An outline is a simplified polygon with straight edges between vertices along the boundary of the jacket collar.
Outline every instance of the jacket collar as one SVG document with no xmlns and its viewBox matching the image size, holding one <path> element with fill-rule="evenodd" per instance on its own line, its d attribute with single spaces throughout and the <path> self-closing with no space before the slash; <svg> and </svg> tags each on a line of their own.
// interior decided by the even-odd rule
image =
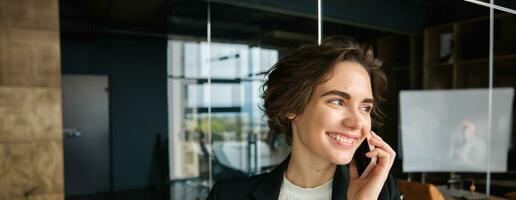
<svg viewBox="0 0 516 200">
<path fill-rule="evenodd" d="M 272 170 L 256 188 L 252 193 L 252 196 L 257 200 L 276 200 L 278 199 L 281 186 L 283 179 L 284 173 L 288 166 L 290 158 L 289 154 L 286 159 L 282 161 L 282 163 Z M 337 165 L 333 180 L 332 189 L 332 200 L 337 200 L 347 199 L 348 175 L 348 170 L 347 166 L 341 165 Z"/>
<path fill-rule="evenodd" d="M 332 193 L 332 200 L 343 200 L 347 199 L 347 190 L 348 186 L 349 174 L 347 165 L 337 165 L 335 173 L 333 178 Z"/>
<path fill-rule="evenodd" d="M 280 190 L 285 170 L 287 169 L 290 158 L 291 155 L 289 154 L 286 159 L 283 160 L 282 163 L 272 170 L 257 187 L 252 193 L 253 197 L 257 200 L 277 200 L 279 195 Z"/>
</svg>

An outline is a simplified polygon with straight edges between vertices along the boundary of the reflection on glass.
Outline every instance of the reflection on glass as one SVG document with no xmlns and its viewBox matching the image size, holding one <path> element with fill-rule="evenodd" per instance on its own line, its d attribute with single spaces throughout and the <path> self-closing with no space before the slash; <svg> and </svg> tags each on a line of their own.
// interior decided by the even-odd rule
<svg viewBox="0 0 516 200">
<path fill-rule="evenodd" d="M 239 84 L 229 83 L 212 83 L 211 87 L 212 91 L 211 101 L 211 105 L 215 107 L 232 107 L 239 106 L 243 103 L 242 98 L 241 88 Z M 192 108 L 197 107 L 208 107 L 209 102 L 207 97 L 209 93 L 210 88 L 205 84 L 193 84 L 186 86 L 187 90 L 186 97 L 188 102 L 187 106 Z"/>
<path fill-rule="evenodd" d="M 278 60 L 278 51 L 273 49 L 266 49 L 242 44 L 212 43 L 178 40 L 169 40 L 169 84 L 170 130 L 171 180 L 185 179 L 203 191 L 209 187 L 208 181 L 211 171 L 214 181 L 219 180 L 247 176 L 258 173 L 268 167 L 273 166 L 280 162 L 287 153 L 286 144 L 282 143 L 270 134 L 263 118 L 263 113 L 260 109 L 261 100 L 260 95 L 260 89 L 264 76 L 265 71 Z M 211 145 L 208 138 L 210 120 L 211 122 Z M 211 73 L 211 84 L 207 84 L 209 79 Z M 212 65 L 209 73 L 208 65 Z M 211 110 L 211 118 L 207 113 Z"/>
<path fill-rule="evenodd" d="M 232 44 L 212 42 L 209 46 L 207 42 L 179 41 L 171 41 L 171 45 L 177 47 L 183 56 L 184 64 L 181 69 L 173 76 L 182 76 L 186 78 L 208 78 L 208 64 L 211 64 L 211 75 L 212 79 L 223 78 L 227 79 L 244 78 L 250 78 L 256 76 L 256 74 L 266 71 L 269 67 L 277 61 L 278 57 L 278 51 L 271 49 L 265 49 L 258 47 L 252 47 L 248 45 L 240 44 Z"/>
</svg>

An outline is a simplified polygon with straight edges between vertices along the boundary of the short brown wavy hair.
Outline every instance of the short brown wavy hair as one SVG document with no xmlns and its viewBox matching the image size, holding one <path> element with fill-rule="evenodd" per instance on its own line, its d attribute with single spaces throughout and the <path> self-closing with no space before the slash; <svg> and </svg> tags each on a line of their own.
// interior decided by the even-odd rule
<svg viewBox="0 0 516 200">
<path fill-rule="evenodd" d="M 262 96 L 264 103 L 262 108 L 267 116 L 267 123 L 269 127 L 274 133 L 281 134 L 286 134 L 286 142 L 291 145 L 292 135 L 291 121 L 285 116 L 289 113 L 301 114 L 308 102 L 316 86 L 328 80 L 331 75 L 334 65 L 343 61 L 352 61 L 361 64 L 366 70 L 370 77 L 372 87 L 373 97 L 375 101 L 372 112 L 372 127 L 378 127 L 384 125 L 381 121 L 384 115 L 378 106 L 379 101 L 384 101 L 382 95 L 387 87 L 387 80 L 385 74 L 381 68 L 382 62 L 377 58 L 375 58 L 372 47 L 366 45 L 362 45 L 352 38 L 347 36 L 333 36 L 327 38 L 322 41 L 321 45 L 313 44 L 304 45 L 294 51 L 289 55 L 283 58 L 273 65 L 267 74 L 267 79 L 262 86 Z"/>
</svg>

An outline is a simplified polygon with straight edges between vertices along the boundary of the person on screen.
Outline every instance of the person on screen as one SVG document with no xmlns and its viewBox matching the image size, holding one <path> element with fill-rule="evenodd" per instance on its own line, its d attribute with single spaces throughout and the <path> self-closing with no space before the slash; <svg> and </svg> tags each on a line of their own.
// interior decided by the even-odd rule
<svg viewBox="0 0 516 200">
<path fill-rule="evenodd" d="M 334 36 L 323 40 L 322 45 L 308 44 L 297 49 L 274 65 L 269 71 L 267 79 L 263 86 L 264 111 L 268 118 L 268 126 L 276 132 L 286 134 L 287 143 L 291 145 L 291 154 L 278 166 L 270 172 L 250 177 L 216 182 L 210 192 L 208 198 L 210 200 L 252 199 L 265 200 L 285 200 L 374 199 L 400 199 L 399 191 L 395 180 L 389 173 L 396 155 L 395 151 L 377 135 L 370 130 L 373 125 L 379 125 L 380 112 L 377 105 L 386 86 L 386 76 L 380 68 L 381 62 L 374 57 L 372 48 L 361 45 L 350 37 Z M 368 137 L 368 142 L 376 148 L 362 156 L 377 157 L 378 162 L 367 177 L 360 178 L 352 158 L 358 146 Z"/>
<path fill-rule="evenodd" d="M 466 119 L 461 122 L 459 131 L 452 135 L 450 145 L 450 156 L 453 162 L 458 164 L 470 166 L 475 166 L 480 164 L 478 163 L 484 163 L 487 161 L 486 152 L 486 141 L 481 139 L 478 132 L 477 125 L 472 120 Z"/>
</svg>

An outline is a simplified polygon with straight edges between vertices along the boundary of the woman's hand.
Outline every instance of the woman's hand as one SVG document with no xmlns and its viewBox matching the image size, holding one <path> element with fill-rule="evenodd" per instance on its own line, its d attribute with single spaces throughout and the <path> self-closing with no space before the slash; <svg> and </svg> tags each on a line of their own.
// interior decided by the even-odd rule
<svg viewBox="0 0 516 200">
<path fill-rule="evenodd" d="M 396 154 L 394 150 L 385 142 L 377 135 L 372 131 L 371 132 L 372 137 L 367 141 L 376 148 L 364 155 L 370 158 L 377 157 L 377 163 L 366 178 L 361 178 L 358 174 L 356 166 L 354 160 L 349 164 L 349 170 L 350 178 L 348 187 L 347 194 L 348 199 L 366 200 L 378 199 L 379 195 L 384 184 L 389 174 L 389 171 L 393 164 Z"/>
</svg>

